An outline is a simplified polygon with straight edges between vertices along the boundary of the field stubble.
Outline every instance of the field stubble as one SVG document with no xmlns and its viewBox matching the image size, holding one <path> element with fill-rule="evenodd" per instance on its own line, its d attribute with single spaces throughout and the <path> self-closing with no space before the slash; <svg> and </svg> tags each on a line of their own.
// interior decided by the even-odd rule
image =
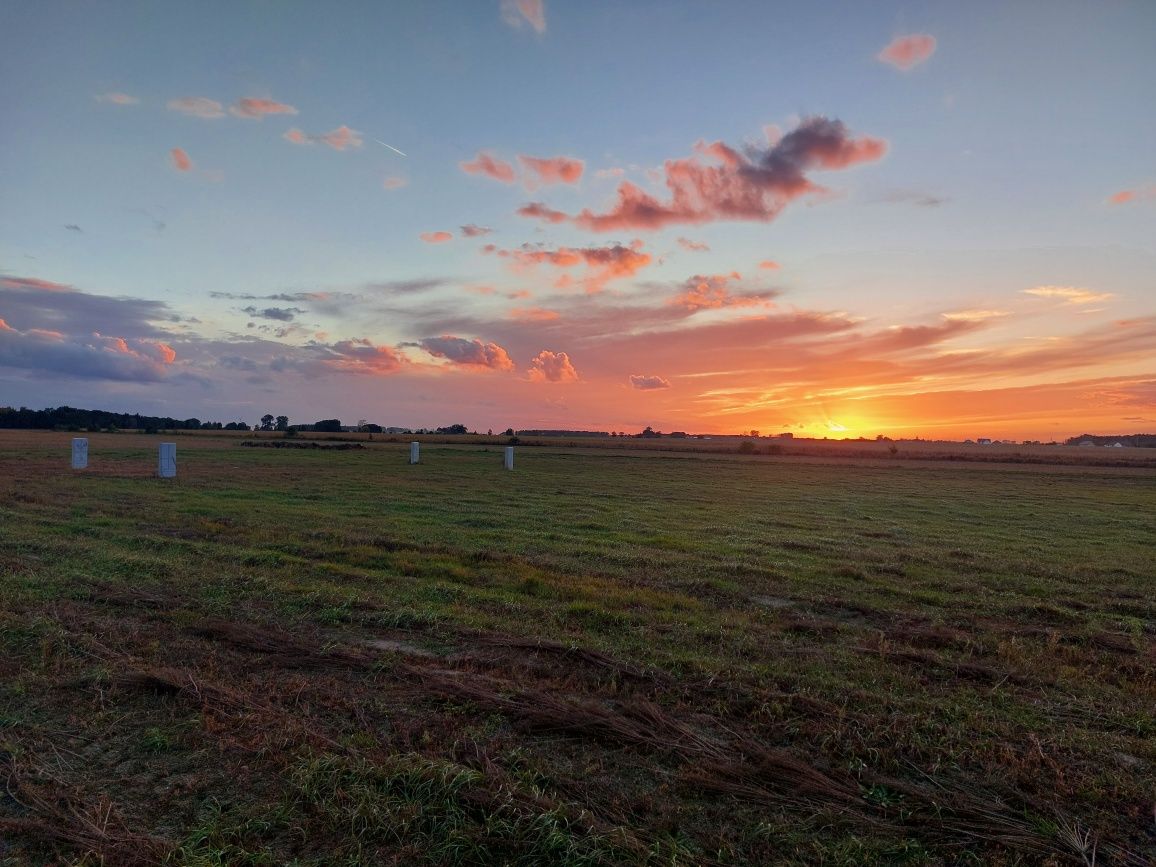
<svg viewBox="0 0 1156 867">
<path fill-rule="evenodd" d="M 1156 475 L 1150 469 L 862 461 L 535 449 L 520 451 L 515 473 L 502 472 L 497 446 L 425 445 L 422 466 L 406 466 L 403 446 L 377 443 L 352 451 L 240 449 L 236 440 L 195 436 L 178 440 L 179 478 L 154 479 L 156 438 L 92 434 L 89 471 L 67 470 L 67 435 L 0 432 L 0 777 L 0 863 L 211 864 L 814 864 L 1150 864 L 1156 791 L 1156 606 L 1154 582 Z"/>
</svg>

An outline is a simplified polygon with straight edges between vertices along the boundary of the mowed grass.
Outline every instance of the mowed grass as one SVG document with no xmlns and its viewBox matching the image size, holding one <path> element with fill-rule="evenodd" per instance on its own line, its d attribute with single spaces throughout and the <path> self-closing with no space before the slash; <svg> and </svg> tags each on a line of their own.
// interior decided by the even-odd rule
<svg viewBox="0 0 1156 867">
<path fill-rule="evenodd" d="M 1156 851 L 1156 516 L 1156 474 L 1151 469 L 831 460 L 522 448 L 509 474 L 497 446 L 424 445 L 422 465 L 408 466 L 403 444 L 344 451 L 243 448 L 235 438 L 178 437 L 179 478 L 154 479 L 157 437 L 90 435 L 90 469 L 68 470 L 68 434 L 0 432 L 0 775 L 0 863 L 337 864 L 1145 864 Z"/>
</svg>

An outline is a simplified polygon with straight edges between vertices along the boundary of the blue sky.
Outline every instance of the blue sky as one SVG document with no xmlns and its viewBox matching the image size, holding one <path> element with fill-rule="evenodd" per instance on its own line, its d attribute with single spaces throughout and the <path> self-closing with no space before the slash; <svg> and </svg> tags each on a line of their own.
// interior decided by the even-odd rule
<svg viewBox="0 0 1156 867">
<path fill-rule="evenodd" d="M 0 298 L 0 404 L 75 404 L 226 419 L 284 412 L 298 420 L 335 416 L 410 425 L 738 429 L 961 435 L 977 423 L 1006 436 L 1069 435 L 1090 424 L 1131 431 L 1155 426 L 1156 117 L 1147 106 L 1156 72 L 1156 7 L 1149 3 L 1023 3 L 511 2 L 405 3 L 5 3 L 0 15 L 8 41 L 0 66 L 0 272 L 10 280 Z M 771 148 L 765 126 L 786 135 L 815 116 L 841 122 L 848 142 L 885 141 L 885 153 L 807 172 L 813 191 L 780 199 L 767 218 L 734 218 L 706 207 L 692 221 L 594 231 L 571 219 L 548 224 L 516 215 L 531 200 L 565 215 L 613 213 L 617 185 L 625 181 L 666 202 L 665 160 L 716 164 L 695 142 Z M 593 266 L 520 261 L 498 251 L 615 250 L 634 244 L 647 263 L 592 283 Z M 85 295 L 124 299 L 122 333 L 93 333 L 79 316 Z M 535 184 L 518 155 L 582 161 L 576 183 Z M 893 38 L 933 36 L 934 51 L 907 70 L 877 59 Z M 290 129 L 316 137 L 344 126 L 361 142 L 342 149 L 285 140 Z M 461 170 L 481 151 L 512 166 L 515 184 Z M 244 119 L 228 112 L 244 98 L 272 101 L 297 112 Z M 112 338 L 143 342 L 134 366 L 104 366 Z M 192 97 L 220 102 L 223 117 L 190 116 L 169 104 Z M 1044 387 L 1052 399 L 1030 408 L 996 390 Z M 164 302 L 166 314 L 143 325 L 132 302 Z M 1072 363 L 1032 349 L 1039 341 L 1062 345 Z M 885 339 L 904 329 L 924 329 L 917 341 Z M 177 352 L 169 363 L 147 347 L 161 342 Z M 454 240 L 430 245 L 418 236 L 442 230 Z M 459 227 L 473 224 L 494 231 L 467 239 Z M 710 285 L 710 294 L 686 300 L 687 286 Z M 178 172 L 171 151 L 179 148 L 192 167 Z"/>
</svg>

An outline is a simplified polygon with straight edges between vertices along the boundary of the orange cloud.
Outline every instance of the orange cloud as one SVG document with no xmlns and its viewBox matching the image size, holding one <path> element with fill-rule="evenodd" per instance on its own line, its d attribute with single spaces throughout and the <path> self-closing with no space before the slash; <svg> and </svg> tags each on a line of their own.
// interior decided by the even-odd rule
<svg viewBox="0 0 1156 867">
<path fill-rule="evenodd" d="M 711 248 L 706 243 L 696 242 L 684 237 L 680 237 L 676 240 L 680 247 L 689 251 L 710 251 Z"/>
<path fill-rule="evenodd" d="M 509 313 L 511 319 L 518 321 L 529 322 L 538 322 L 553 321 L 559 319 L 560 315 L 557 311 L 536 307 L 531 307 L 527 308 L 512 308 Z"/>
<path fill-rule="evenodd" d="M 1152 186 L 1122 190 L 1109 197 L 1108 202 L 1114 205 L 1118 205 L 1156 199 L 1156 185 L 1150 185 Z"/>
<path fill-rule="evenodd" d="M 775 261 L 771 260 L 764 260 L 759 263 L 759 269 L 770 270 L 776 270 L 780 268 L 780 264 Z"/>
<path fill-rule="evenodd" d="M 214 100 L 203 97 L 187 97 L 168 101 L 167 106 L 169 110 L 204 119 L 214 119 L 224 117 L 225 113 L 222 104 Z"/>
<path fill-rule="evenodd" d="M 193 163 L 185 151 L 180 148 L 173 148 L 170 153 L 171 160 L 174 168 L 178 171 L 183 172 L 189 172 L 193 167 Z"/>
<path fill-rule="evenodd" d="M 95 99 L 99 102 L 105 102 L 117 105 L 134 105 L 140 103 L 139 99 L 130 95 L 119 92 L 107 92 L 96 96 Z"/>
<path fill-rule="evenodd" d="M 419 236 L 422 241 L 432 244 L 443 243 L 450 241 L 454 237 L 452 233 L 444 231 L 436 231 L 423 233 Z"/>
<path fill-rule="evenodd" d="M 549 158 L 540 158 L 523 155 L 519 155 L 518 159 L 529 172 L 536 176 L 535 180 L 542 185 L 561 184 L 576 184 L 581 178 L 585 165 L 584 161 L 564 156 Z"/>
<path fill-rule="evenodd" d="M 306 145 L 316 143 L 323 143 L 336 150 L 341 151 L 352 148 L 360 148 L 364 143 L 359 132 L 343 125 L 327 133 L 315 135 L 308 134 L 297 128 L 290 129 L 282 136 L 285 140 L 298 145 Z"/>
<path fill-rule="evenodd" d="M 1114 293 L 1100 293 L 1080 287 L 1046 285 L 1024 290 L 1023 293 L 1039 297 L 1059 299 L 1068 305 L 1081 305 L 1102 302 L 1114 297 Z"/>
<path fill-rule="evenodd" d="M 936 38 L 928 34 L 912 34 L 897 37 L 876 55 L 876 59 L 903 71 L 907 71 L 923 63 L 933 55 L 937 46 Z"/>
<path fill-rule="evenodd" d="M 543 0 L 502 0 L 500 8 L 502 17 L 506 24 L 517 29 L 527 24 L 539 34 L 545 33 L 546 24 Z"/>
<path fill-rule="evenodd" d="M 260 98 L 242 98 L 229 109 L 230 113 L 238 117 L 261 120 L 265 115 L 278 114 L 297 115 L 298 111 L 294 106 Z"/>
<path fill-rule="evenodd" d="M 408 182 L 406 178 L 398 176 L 388 176 L 383 181 L 383 188 L 387 190 L 395 190 L 406 186 Z"/>
<path fill-rule="evenodd" d="M 632 387 L 639 390 L 656 390 L 671 388 L 669 381 L 662 377 L 649 375 L 630 375 L 629 380 Z"/>
<path fill-rule="evenodd" d="M 6 288 L 22 290 L 32 289 L 51 292 L 75 292 L 75 287 L 68 285 L 35 278 L 7 276 L 0 276 L 0 284 Z"/>
<path fill-rule="evenodd" d="M 812 182 L 806 174 L 814 170 L 837 170 L 880 159 L 888 147 L 884 140 L 868 136 L 852 137 L 841 121 L 811 116 L 773 145 L 761 150 L 749 147 L 742 153 L 721 142 L 699 143 L 695 148 L 699 155 L 718 164 L 704 164 L 695 157 L 666 161 L 663 168 L 670 199 L 663 202 L 629 181 L 619 184 L 616 203 L 604 214 L 585 209 L 571 219 L 577 226 L 592 231 L 653 230 L 676 224 L 699 224 L 718 220 L 771 221 L 791 202 L 807 194 L 824 192 L 824 188 Z M 543 214 L 520 212 L 525 216 L 537 216 L 559 222 Z"/>
<path fill-rule="evenodd" d="M 471 174 L 478 174 L 486 176 L 504 183 L 513 183 L 515 179 L 515 173 L 512 165 L 494 157 L 483 151 L 478 153 L 474 161 L 470 162 L 460 162 L 459 167 L 462 171 Z"/>
<path fill-rule="evenodd" d="M 496 343 L 489 343 L 476 339 L 467 339 L 449 335 L 443 335 L 439 337 L 423 339 L 416 344 L 434 357 L 445 359 L 453 364 L 471 368 L 481 368 L 497 370 L 512 370 L 514 365 L 506 350 Z"/>
<path fill-rule="evenodd" d="M 642 242 L 636 239 L 629 247 L 619 244 L 603 247 L 542 249 L 533 245 L 523 245 L 522 249 L 506 250 L 487 245 L 481 249 L 483 253 L 491 253 L 510 260 L 516 265 L 529 267 L 547 265 L 566 270 L 583 264 L 590 273 L 582 282 L 589 293 L 601 291 L 609 281 L 631 276 L 652 262 L 650 255 L 641 251 Z M 568 275 L 560 279 L 557 285 L 562 288 L 571 284 Z"/>
<path fill-rule="evenodd" d="M 531 360 L 531 366 L 527 371 L 530 381 L 559 383 L 579 381 L 579 377 L 567 353 L 563 352 L 556 353 L 548 350 L 543 350 Z"/>
<path fill-rule="evenodd" d="M 341 341 L 331 344 L 309 343 L 308 347 L 317 353 L 323 366 L 332 370 L 344 372 L 377 375 L 395 373 L 403 367 L 404 360 L 393 348 L 373 344 L 370 340 L 362 338 Z"/>
<path fill-rule="evenodd" d="M 775 293 L 765 292 L 733 294 L 727 289 L 728 282 L 740 280 L 741 276 L 737 271 L 725 275 L 695 276 L 684 282 L 685 291 L 673 298 L 669 303 L 694 311 L 727 307 L 739 307 L 768 306 Z"/>
<path fill-rule="evenodd" d="M 567 221 L 570 218 L 565 213 L 555 210 L 549 208 L 542 203 L 536 202 L 531 202 L 518 209 L 517 214 L 529 218 L 539 219 L 545 222 L 556 224 Z"/>
</svg>

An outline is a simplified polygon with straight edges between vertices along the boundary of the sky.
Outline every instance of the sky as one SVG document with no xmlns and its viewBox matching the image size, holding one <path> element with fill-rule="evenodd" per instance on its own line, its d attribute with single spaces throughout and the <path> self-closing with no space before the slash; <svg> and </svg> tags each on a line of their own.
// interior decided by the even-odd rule
<svg viewBox="0 0 1156 867">
<path fill-rule="evenodd" d="M 423 2 L 77 2 L 2 0 L 0 79 L 0 406 L 75 406 L 252 424 L 264 414 L 410 427 L 642 430 L 850 437 L 1061 439 L 1083 433 L 1156 432 L 1156 5 L 1152 1 L 774 3 L 769 0 L 427 0 Z"/>
</svg>

